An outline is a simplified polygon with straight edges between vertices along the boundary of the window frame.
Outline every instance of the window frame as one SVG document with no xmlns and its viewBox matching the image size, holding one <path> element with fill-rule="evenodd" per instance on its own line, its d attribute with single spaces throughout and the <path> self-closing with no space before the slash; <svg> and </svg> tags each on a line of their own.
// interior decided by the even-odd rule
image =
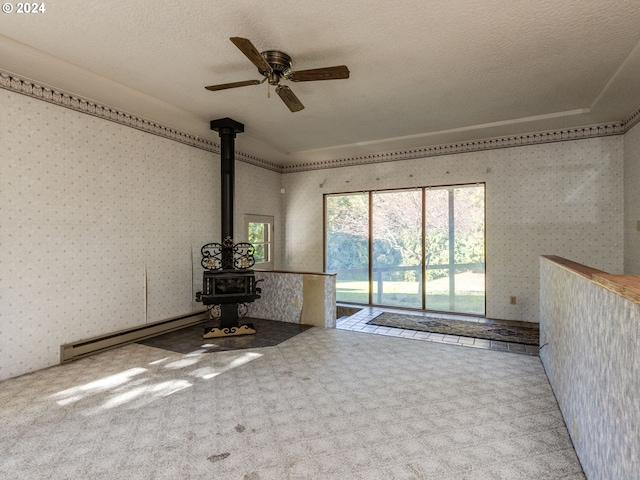
<svg viewBox="0 0 640 480">
<path fill-rule="evenodd" d="M 340 302 L 373 306 L 384 306 L 401 309 L 448 313 L 453 314 L 477 316 L 486 315 L 487 309 L 486 269 L 487 265 L 486 257 L 487 245 L 487 189 L 486 182 L 469 182 L 469 183 L 383 189 L 328 193 L 323 193 L 323 269 L 327 272 L 327 252 L 328 238 L 327 221 L 328 197 L 346 196 L 357 194 L 365 194 L 369 196 L 369 209 L 367 214 L 369 227 L 368 234 L 369 301 L 365 303 L 349 300 L 337 300 Z M 484 313 L 452 309 L 434 310 L 427 305 L 427 298 L 424 288 L 426 283 L 425 252 L 427 202 L 425 196 L 427 191 L 438 189 L 448 190 L 451 194 L 457 189 L 469 187 L 480 187 L 481 185 L 483 190 L 483 246 L 482 263 L 484 275 Z M 411 190 L 422 190 L 422 266 L 421 270 L 422 296 L 422 308 L 378 304 L 374 301 L 373 288 L 374 279 L 373 252 L 373 196 L 378 193 L 409 191 Z M 452 229 L 451 216 L 454 205 L 449 203 L 449 229 Z M 456 266 L 455 262 L 451 264 L 451 249 L 449 249 L 450 262 L 449 266 Z M 455 288 L 449 288 L 455 292 Z"/>
<path fill-rule="evenodd" d="M 249 241 L 249 230 L 250 224 L 255 223 L 263 224 L 267 226 L 265 233 L 266 238 L 264 242 L 257 243 L 254 245 L 264 245 L 267 261 L 261 262 L 256 261 L 254 267 L 256 268 L 268 270 L 273 270 L 274 266 L 274 254 L 275 250 L 274 245 L 274 216 L 268 215 L 245 214 L 245 233 L 248 243 Z"/>
</svg>

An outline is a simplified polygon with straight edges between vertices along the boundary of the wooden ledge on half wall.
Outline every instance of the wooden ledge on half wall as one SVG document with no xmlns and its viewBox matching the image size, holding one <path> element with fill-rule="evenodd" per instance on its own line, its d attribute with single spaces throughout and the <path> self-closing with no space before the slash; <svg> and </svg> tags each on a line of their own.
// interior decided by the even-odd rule
<svg viewBox="0 0 640 480">
<path fill-rule="evenodd" d="M 550 256 L 544 255 L 542 257 L 576 274 L 585 278 L 593 283 L 598 285 L 636 304 L 640 304 L 640 275 L 620 274 L 612 274 L 583 265 L 557 256 Z"/>
</svg>

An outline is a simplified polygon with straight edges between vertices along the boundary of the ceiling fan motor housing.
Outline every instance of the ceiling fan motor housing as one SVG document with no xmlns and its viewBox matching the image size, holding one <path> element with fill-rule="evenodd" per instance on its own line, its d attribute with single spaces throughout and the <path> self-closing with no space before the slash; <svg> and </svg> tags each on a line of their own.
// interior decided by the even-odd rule
<svg viewBox="0 0 640 480">
<path fill-rule="evenodd" d="M 269 50 L 260 53 L 262 56 L 272 68 L 271 72 L 260 69 L 258 70 L 261 74 L 269 79 L 269 84 L 276 85 L 279 83 L 281 77 L 287 77 L 287 73 L 291 71 L 292 64 L 291 57 L 283 52 L 275 50 Z"/>
</svg>

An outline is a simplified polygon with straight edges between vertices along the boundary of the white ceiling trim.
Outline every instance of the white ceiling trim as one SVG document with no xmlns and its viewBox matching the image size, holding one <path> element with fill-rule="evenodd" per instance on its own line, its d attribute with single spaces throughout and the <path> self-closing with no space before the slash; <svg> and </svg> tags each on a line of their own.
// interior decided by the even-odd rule
<svg viewBox="0 0 640 480">
<path fill-rule="evenodd" d="M 623 121 L 557 130 L 501 137 L 412 149 L 408 150 L 342 158 L 338 159 L 287 166 L 278 165 L 252 155 L 237 151 L 235 152 L 237 160 L 280 173 L 289 173 L 366 164 L 379 163 L 496 149 L 624 134 L 640 121 L 640 108 Z M 220 145 L 216 143 L 134 116 L 80 97 L 71 93 L 41 86 L 36 82 L 23 79 L 9 72 L 0 69 L 0 87 L 44 101 L 62 106 L 79 112 L 95 116 L 211 152 L 216 154 L 220 154 Z"/>
<path fill-rule="evenodd" d="M 601 99 L 609 90 L 611 86 L 634 59 L 640 49 L 640 41 L 639 41 L 616 70 L 610 78 L 599 94 L 594 100 L 591 105 L 592 110 Z"/>
<path fill-rule="evenodd" d="M 444 134 L 474 131 L 482 129 L 536 121 L 554 118 L 559 118 L 568 116 L 585 114 L 590 112 L 590 108 L 583 108 L 569 111 L 559 112 L 507 120 L 503 120 L 494 122 L 448 129 L 395 137 L 391 137 L 373 140 L 313 149 L 295 151 L 289 153 L 294 154 L 325 151 L 343 149 L 347 147 L 354 147 L 374 145 L 378 145 L 384 143 L 395 142 L 399 140 L 405 140 L 430 137 Z"/>
</svg>

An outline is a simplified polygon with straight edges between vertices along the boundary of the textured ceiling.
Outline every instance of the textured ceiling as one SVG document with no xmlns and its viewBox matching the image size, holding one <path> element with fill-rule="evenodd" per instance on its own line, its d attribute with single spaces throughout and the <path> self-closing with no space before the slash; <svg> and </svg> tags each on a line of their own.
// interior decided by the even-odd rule
<svg viewBox="0 0 640 480">
<path fill-rule="evenodd" d="M 640 107 L 640 2 L 617 0 L 408 0 L 393 2 L 377 0 L 314 0 L 213 2 L 204 0 L 187 2 L 156 0 L 152 2 L 61 0 L 46 3 L 44 14 L 0 14 L 0 69 L 205 139 L 217 141 L 217 134 L 207 129 L 209 120 L 228 116 L 246 125 L 236 144 L 239 150 L 274 163 L 291 165 L 493 137 L 621 121 Z M 249 38 L 259 50 L 279 49 L 293 57 L 294 70 L 346 64 L 351 72 L 351 79 L 300 83 L 286 82 L 307 108 L 292 114 L 266 84 L 214 92 L 205 91 L 205 85 L 263 78 L 245 56 L 228 39 L 234 35 Z"/>
</svg>

